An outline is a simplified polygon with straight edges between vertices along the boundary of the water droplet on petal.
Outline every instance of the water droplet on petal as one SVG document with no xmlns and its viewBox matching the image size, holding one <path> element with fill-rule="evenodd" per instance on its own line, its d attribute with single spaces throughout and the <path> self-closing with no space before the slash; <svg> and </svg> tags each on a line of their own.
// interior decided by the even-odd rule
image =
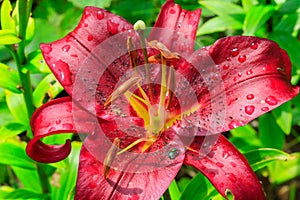
<svg viewBox="0 0 300 200">
<path fill-rule="evenodd" d="M 238 72 L 238 77 L 242 77 L 242 73 L 240 72 Z"/>
<path fill-rule="evenodd" d="M 246 55 L 241 55 L 238 57 L 238 61 L 241 63 L 245 62 L 246 60 Z"/>
<path fill-rule="evenodd" d="M 91 35 L 90 34 L 87 38 L 88 41 L 92 41 L 94 37 Z"/>
<path fill-rule="evenodd" d="M 168 154 L 169 159 L 173 159 L 172 160 L 176 158 L 179 154 L 179 152 L 177 148 L 173 148 L 173 150 L 172 148 Z"/>
<path fill-rule="evenodd" d="M 98 11 L 96 15 L 96 17 L 98 20 L 102 20 L 104 17 L 104 13 L 102 11 Z"/>
<path fill-rule="evenodd" d="M 229 152 L 223 151 L 222 156 L 222 158 L 227 159 L 230 155 L 227 153 Z"/>
<path fill-rule="evenodd" d="M 232 182 L 236 182 L 237 180 L 236 176 L 234 174 L 230 173 L 226 174 L 226 175 L 230 181 L 231 180 Z"/>
<path fill-rule="evenodd" d="M 73 125 L 69 123 L 66 123 L 62 124 L 62 126 L 64 129 L 71 130 L 73 129 Z"/>
<path fill-rule="evenodd" d="M 251 100 L 254 99 L 254 95 L 253 94 L 249 94 L 246 96 L 247 100 Z"/>
<path fill-rule="evenodd" d="M 69 69 L 69 65 L 61 60 L 58 60 L 58 61 L 52 64 L 53 69 L 54 67 L 54 72 L 61 83 L 62 85 L 66 85 L 67 86 L 72 84 L 71 77 L 71 73 Z"/>
<path fill-rule="evenodd" d="M 253 42 L 250 44 L 250 48 L 255 50 L 256 49 L 258 48 L 258 44 L 254 42 Z"/>
<path fill-rule="evenodd" d="M 249 115 L 253 114 L 253 113 L 255 109 L 256 108 L 252 105 L 248 105 L 250 106 L 245 106 L 245 113 Z"/>
<path fill-rule="evenodd" d="M 62 48 L 62 49 L 64 52 L 68 52 L 70 48 L 70 45 L 64 45 Z"/>
<path fill-rule="evenodd" d="M 52 132 L 56 130 L 56 128 L 54 127 L 50 127 L 52 128 L 49 128 L 48 132 Z"/>
<path fill-rule="evenodd" d="M 239 53 L 239 49 L 237 48 L 233 48 L 235 49 L 232 49 L 231 53 L 232 57 L 234 57 L 238 55 Z"/>
<path fill-rule="evenodd" d="M 119 32 L 118 31 L 119 24 L 112 22 L 114 21 L 108 20 L 107 23 L 107 28 L 108 32 L 112 35 L 114 35 Z"/>
<path fill-rule="evenodd" d="M 224 167 L 224 164 L 223 164 L 219 162 L 217 162 L 216 165 L 221 168 Z"/>
<path fill-rule="evenodd" d="M 233 129 L 237 127 L 242 126 L 242 125 L 243 124 L 238 121 L 233 121 L 235 120 L 231 121 L 228 125 L 229 130 L 230 129 Z"/>
<path fill-rule="evenodd" d="M 246 73 L 247 75 L 251 75 L 253 73 L 252 69 L 248 70 Z"/>
<path fill-rule="evenodd" d="M 44 45 L 40 48 L 42 49 L 43 53 L 48 54 L 52 51 L 52 47 L 49 45 Z"/>
<path fill-rule="evenodd" d="M 263 107 L 260 109 L 264 112 L 270 111 L 269 110 L 269 108 L 267 107 Z"/>
<path fill-rule="evenodd" d="M 61 123 L 61 121 L 58 117 L 56 120 L 56 123 L 57 125 Z"/>
<path fill-rule="evenodd" d="M 216 172 L 209 172 L 208 175 L 209 178 L 214 178 L 216 174 L 214 173 Z"/>
<path fill-rule="evenodd" d="M 226 63 L 223 67 L 224 71 L 225 70 L 229 69 L 229 65 L 227 64 Z"/>
<path fill-rule="evenodd" d="M 177 12 L 173 9 L 170 9 L 169 13 L 171 14 L 175 14 Z"/>
<path fill-rule="evenodd" d="M 230 162 L 230 165 L 235 168 L 237 165 L 235 162 Z"/>
<path fill-rule="evenodd" d="M 271 96 L 268 96 L 265 100 L 266 103 L 270 105 L 276 105 L 278 102 L 276 98 L 274 96 L 270 95 Z"/>
</svg>

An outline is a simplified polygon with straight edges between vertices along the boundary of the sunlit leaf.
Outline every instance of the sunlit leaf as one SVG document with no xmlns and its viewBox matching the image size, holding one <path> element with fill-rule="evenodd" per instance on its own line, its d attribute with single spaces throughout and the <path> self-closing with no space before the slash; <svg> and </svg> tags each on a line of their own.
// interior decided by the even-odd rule
<svg viewBox="0 0 300 200">
<path fill-rule="evenodd" d="M 0 30 L 0 44 L 3 45 L 16 44 L 22 41 L 21 40 L 16 34 L 15 31 L 14 31 L 10 29 L 6 29 L 4 30 Z"/>
<path fill-rule="evenodd" d="M 22 186 L 26 189 L 31 190 L 38 193 L 43 191 L 42 190 L 41 185 L 38 173 L 36 169 L 28 169 L 20 167 L 12 166 L 11 166 L 13 171 L 17 177 L 18 179 L 22 184 Z"/>
<path fill-rule="evenodd" d="M 291 102 L 286 102 L 286 103 L 275 109 L 272 112 L 275 118 L 277 123 L 281 129 L 282 129 L 285 134 L 289 135 L 291 131 L 292 125 L 292 107 Z"/>
<path fill-rule="evenodd" d="M 110 6 L 111 2 L 111 0 L 100 0 L 102 1 L 94 0 L 85 1 L 79 0 L 68 0 L 68 1 L 73 3 L 76 6 L 80 8 L 83 8 L 87 6 L 94 6 L 102 8 L 106 8 Z"/>
<path fill-rule="evenodd" d="M 272 162 L 280 160 L 282 161 L 293 160 L 295 157 L 282 151 L 276 149 L 266 148 L 259 148 L 261 149 L 256 149 L 248 152 L 244 154 L 247 159 L 249 162 L 253 170 L 256 171 L 266 166 Z"/>
<path fill-rule="evenodd" d="M 15 120 L 25 125 L 25 126 L 29 125 L 29 121 L 27 113 L 27 111 L 23 96 L 22 94 L 15 94 L 8 91 L 6 93 L 6 101 L 9 109 L 13 116 L 14 116 Z"/>
<path fill-rule="evenodd" d="M 178 200 L 180 196 L 181 195 L 176 182 L 177 181 L 173 180 L 170 185 L 168 189 L 170 196 L 172 200 Z"/>
<path fill-rule="evenodd" d="M 215 0 L 204 0 L 206 1 L 199 0 L 198 2 L 202 5 L 209 9 L 210 10 L 217 15 L 224 16 L 224 15 L 235 14 L 243 14 L 244 12 L 243 8 L 238 5 L 227 1 Z"/>
<path fill-rule="evenodd" d="M 27 130 L 27 127 L 22 124 L 21 124 L 17 122 L 10 122 L 0 127 L 0 141 L 2 140 L 6 140 L 6 139 L 17 135 Z"/>
<path fill-rule="evenodd" d="M 259 28 L 266 23 L 266 22 L 272 15 L 274 11 L 275 10 L 273 6 L 253 6 L 246 14 L 246 15 L 243 28 L 244 33 L 242 34 L 247 35 L 254 35 Z"/>
<path fill-rule="evenodd" d="M 256 0 L 242 0 L 241 3 L 242 1 L 242 5 L 245 11 L 248 11 L 250 9 L 254 6 L 258 4 L 258 1 Z"/>
<path fill-rule="evenodd" d="M 21 84 L 18 73 L 14 70 L 8 66 L 2 63 L 0 63 L 0 87 L 7 89 L 15 93 L 21 93 L 21 90 L 17 87 L 21 85 Z"/>
<path fill-rule="evenodd" d="M 2 2 L 1 9 L 1 25 L 2 29 L 10 29 L 14 31 L 16 30 L 15 25 L 15 23 L 13 19 L 12 20 L 10 13 L 11 15 L 12 8 L 11 4 L 9 0 L 5 0 Z"/>
</svg>

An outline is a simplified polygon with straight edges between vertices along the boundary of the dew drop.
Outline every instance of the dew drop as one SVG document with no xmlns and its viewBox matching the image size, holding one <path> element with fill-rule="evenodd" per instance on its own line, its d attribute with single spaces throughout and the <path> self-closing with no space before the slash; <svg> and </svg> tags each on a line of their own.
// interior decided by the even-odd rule
<svg viewBox="0 0 300 200">
<path fill-rule="evenodd" d="M 174 159 L 179 155 L 179 152 L 177 148 L 173 148 L 173 150 L 172 148 L 168 154 L 169 159 L 173 160 Z"/>
<path fill-rule="evenodd" d="M 247 100 L 250 100 L 254 99 L 254 95 L 252 94 L 248 94 L 246 97 Z"/>
<path fill-rule="evenodd" d="M 246 55 L 241 55 L 238 57 L 238 61 L 241 63 L 245 62 L 246 60 Z"/>
<path fill-rule="evenodd" d="M 242 73 L 240 72 L 238 72 L 238 77 L 242 77 Z"/>
<path fill-rule="evenodd" d="M 224 64 L 226 65 L 223 65 L 223 69 L 225 70 L 229 69 L 229 65 L 228 64 Z"/>
<path fill-rule="evenodd" d="M 250 106 L 245 106 L 245 113 L 249 115 L 253 114 L 253 113 L 255 109 L 256 108 L 252 105 L 248 105 Z"/>
<path fill-rule="evenodd" d="M 54 127 L 50 127 L 52 128 L 49 128 L 48 132 L 52 132 L 56 130 L 56 128 Z"/>
<path fill-rule="evenodd" d="M 258 48 L 258 44 L 254 42 L 253 42 L 250 44 L 250 48 L 255 50 L 256 49 Z"/>
<path fill-rule="evenodd" d="M 56 123 L 57 125 L 61 123 L 61 121 L 58 117 L 56 120 Z"/>
<path fill-rule="evenodd" d="M 228 152 L 224 151 L 223 150 L 222 157 L 222 158 L 227 159 L 229 156 Z"/>
<path fill-rule="evenodd" d="M 268 96 L 265 100 L 266 103 L 270 105 L 276 105 L 278 102 L 276 98 L 274 96 L 270 95 L 271 96 Z"/>
<path fill-rule="evenodd" d="M 177 12 L 173 9 L 170 9 L 169 13 L 171 14 L 175 14 Z"/>
<path fill-rule="evenodd" d="M 233 48 L 235 49 L 232 49 L 231 53 L 232 57 L 234 57 L 238 55 L 239 53 L 239 49 L 237 48 Z"/>
<path fill-rule="evenodd" d="M 230 162 L 230 165 L 235 168 L 237 165 L 235 162 Z"/>
<path fill-rule="evenodd" d="M 209 178 L 214 178 L 216 174 L 214 173 L 216 172 L 209 172 L 208 175 Z"/>
<path fill-rule="evenodd" d="M 42 49 L 43 53 L 48 54 L 52 51 L 52 47 L 49 45 L 44 45 L 40 48 Z"/>
<path fill-rule="evenodd" d="M 71 130 L 73 129 L 73 125 L 69 123 L 66 123 L 62 124 L 62 126 L 64 129 Z"/>
<path fill-rule="evenodd" d="M 79 56 L 76 54 L 71 54 L 71 56 L 77 58 Z"/>
<path fill-rule="evenodd" d="M 221 168 L 225 167 L 223 166 L 225 165 L 219 162 L 217 162 L 216 165 Z"/>
<path fill-rule="evenodd" d="M 92 41 L 94 37 L 91 35 L 90 34 L 87 38 L 88 41 Z"/>
<path fill-rule="evenodd" d="M 64 52 L 68 52 L 70 48 L 70 45 L 64 45 L 62 48 L 62 49 Z"/>
<path fill-rule="evenodd" d="M 264 112 L 270 111 L 269 110 L 269 108 L 267 107 L 263 107 L 260 109 Z"/>
<path fill-rule="evenodd" d="M 71 72 L 69 70 L 69 65 L 61 60 L 56 61 L 58 62 L 53 63 L 52 67 L 54 68 L 54 72 L 58 78 L 62 85 L 66 85 L 67 86 L 72 84 L 71 77 Z"/>
<path fill-rule="evenodd" d="M 114 21 L 108 20 L 107 23 L 107 28 L 108 32 L 112 35 L 114 35 L 119 32 L 118 31 L 119 24 L 112 22 Z"/>
<path fill-rule="evenodd" d="M 231 59 L 232 58 L 228 57 L 227 56 L 226 61 L 231 61 Z"/>
<path fill-rule="evenodd" d="M 96 15 L 96 17 L 98 20 L 102 20 L 104 17 L 104 13 L 102 11 L 98 11 Z"/>
<path fill-rule="evenodd" d="M 237 180 L 236 176 L 234 174 L 230 173 L 226 174 L 226 175 L 230 181 L 231 180 L 232 182 L 236 182 Z"/>
<path fill-rule="evenodd" d="M 228 128 L 233 129 L 239 126 L 243 126 L 242 125 L 239 121 L 232 121 L 228 124 Z"/>
<path fill-rule="evenodd" d="M 251 75 L 253 73 L 252 69 L 248 70 L 246 73 L 247 75 Z"/>
</svg>

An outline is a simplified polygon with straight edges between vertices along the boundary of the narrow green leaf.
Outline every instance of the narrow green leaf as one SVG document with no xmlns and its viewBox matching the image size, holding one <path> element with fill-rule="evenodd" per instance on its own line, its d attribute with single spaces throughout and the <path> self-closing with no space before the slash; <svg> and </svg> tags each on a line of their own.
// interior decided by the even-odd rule
<svg viewBox="0 0 300 200">
<path fill-rule="evenodd" d="M 206 183 L 205 185 L 205 180 L 204 176 L 200 173 L 193 178 L 182 193 L 180 200 L 191 199 L 204 199 L 207 197 L 208 189 Z"/>
<path fill-rule="evenodd" d="M 242 0 L 241 3 L 242 1 L 242 5 L 245 11 L 245 12 L 249 11 L 252 7 L 258 4 L 258 1 L 256 0 Z"/>
<path fill-rule="evenodd" d="M 45 194 L 37 193 L 30 190 L 22 189 L 16 189 L 11 192 L 5 195 L 4 198 L 5 199 L 17 199 L 28 200 L 26 199 L 34 200 L 38 200 L 45 199 L 47 195 Z"/>
<path fill-rule="evenodd" d="M 273 114 L 276 120 L 276 122 L 285 134 L 288 135 L 290 134 L 292 126 L 292 105 L 290 101 L 283 104 L 277 108 L 272 111 Z"/>
<path fill-rule="evenodd" d="M 12 10 L 12 8 L 11 4 L 9 0 L 5 0 L 2 2 L 1 9 L 1 28 L 4 29 L 10 29 L 15 31 L 13 32 L 17 31 L 15 30 L 16 28 L 15 23 L 13 19 L 11 18 L 10 14 Z"/>
<path fill-rule="evenodd" d="M 284 144 L 285 136 L 284 132 L 281 129 L 277 124 L 272 114 L 268 113 L 267 113 L 259 117 L 259 137 L 261 141 L 261 142 L 264 146 L 265 147 L 271 148 L 282 149 Z"/>
<path fill-rule="evenodd" d="M 11 122 L 4 125 L 5 126 L 0 127 L 0 141 L 3 141 L 7 139 L 8 138 L 13 137 L 27 130 L 27 127 L 22 124 L 21 124 L 17 122 Z"/>
<path fill-rule="evenodd" d="M 291 155 L 277 149 L 267 148 L 259 148 L 261 149 L 256 149 L 248 152 L 244 154 L 251 166 L 254 171 L 256 171 L 266 166 L 272 162 L 280 160 L 281 161 L 293 160 L 295 157 Z"/>
<path fill-rule="evenodd" d="M 272 15 L 274 11 L 275 10 L 273 6 L 253 6 L 246 14 L 246 15 L 243 28 L 244 33 L 242 34 L 247 35 L 254 35 L 259 28 L 267 22 L 267 21 Z"/>
<path fill-rule="evenodd" d="M 96 6 L 102 8 L 106 8 L 110 6 L 112 0 L 101 0 L 103 1 L 93 0 L 86 1 L 78 0 L 69 0 L 67 1 L 71 2 L 76 6 L 80 8 L 83 8 L 87 6 Z"/>
<path fill-rule="evenodd" d="M 300 152 L 295 153 L 291 154 L 292 157 L 293 155 L 295 159 L 291 159 L 284 162 L 278 162 L 274 163 L 269 167 L 270 175 L 270 181 L 274 184 L 281 184 L 288 181 L 300 176 Z"/>
<path fill-rule="evenodd" d="M 27 116 L 27 111 L 23 96 L 22 94 L 17 94 L 7 91 L 6 93 L 6 97 L 7 105 L 10 111 L 14 117 L 16 121 L 17 121 L 27 126 L 29 125 L 29 120 Z"/>
<path fill-rule="evenodd" d="M 9 122 L 14 121 L 14 118 L 11 113 L 10 110 L 9 110 L 7 105 L 6 102 L 0 102 L 0 126 L 2 126 Z"/>
<path fill-rule="evenodd" d="M 71 152 L 69 156 L 66 160 L 67 164 L 65 168 L 58 168 L 53 175 L 51 179 L 52 184 L 51 187 L 51 195 L 52 199 L 71 199 L 72 195 L 73 195 L 76 184 L 79 156 L 82 143 L 78 142 L 72 142 L 72 148 Z"/>
<path fill-rule="evenodd" d="M 52 73 L 48 75 L 37 85 L 37 86 L 33 93 L 34 104 L 36 107 L 40 107 L 43 103 L 49 99 L 54 99 L 63 89 L 59 82 L 58 82 L 55 77 Z"/>
<path fill-rule="evenodd" d="M 4 143 L 0 143 L 0 163 L 9 165 L 16 166 L 28 169 L 35 169 L 35 163 L 29 158 L 25 152 L 25 148 L 23 144 L 21 144 L 17 141 L 13 142 L 11 141 L 7 141 Z"/>
<path fill-rule="evenodd" d="M 21 93 L 20 89 L 18 89 L 18 86 L 22 85 L 17 72 L 8 66 L 2 63 L 0 63 L 0 87 L 7 89 L 15 93 Z"/>
<path fill-rule="evenodd" d="M 181 195 L 181 194 L 179 190 L 177 185 L 176 180 L 173 180 L 170 185 L 168 189 L 171 199 L 172 200 L 179 200 L 179 199 Z"/>
<path fill-rule="evenodd" d="M 36 169 L 27 169 L 19 167 L 13 166 L 11 166 L 12 169 L 15 174 L 18 178 L 18 179 L 22 184 L 22 185 L 24 188 L 25 189 L 31 190 L 38 193 L 42 192 L 42 190 L 40 180 Z"/>
<path fill-rule="evenodd" d="M 274 31 L 279 31 L 279 32 L 281 31 L 291 33 L 294 31 L 294 28 L 297 22 L 298 18 L 298 14 L 295 13 L 295 14 L 284 15 L 277 25 L 275 26 Z"/>
<path fill-rule="evenodd" d="M 6 186 L 0 186 L 0 199 L 4 199 L 6 196 L 7 195 L 13 191 L 14 191 L 14 188 L 13 188 Z"/>
<path fill-rule="evenodd" d="M 297 11 L 299 9 L 300 5 L 300 1 L 296 0 L 288 0 L 284 2 L 279 9 L 279 12 L 282 13 L 286 14 L 289 13 L 293 13 Z"/>
<path fill-rule="evenodd" d="M 215 0 L 200 0 L 197 2 L 210 10 L 217 15 L 224 16 L 224 15 L 237 14 L 244 14 L 244 12 L 243 8 L 238 5 L 227 1 Z"/>
<path fill-rule="evenodd" d="M 3 45 L 17 44 L 17 43 L 21 42 L 21 40 L 16 34 L 14 30 L 8 29 L 4 29 L 6 30 L 0 30 L 0 44 Z"/>
<path fill-rule="evenodd" d="M 238 16 L 234 17 L 225 15 L 227 16 L 222 16 L 220 17 L 218 16 L 211 19 L 207 21 L 199 28 L 197 32 L 197 36 L 211 33 L 223 31 L 230 29 L 235 30 L 242 29 L 243 23 L 243 16 Z"/>
<path fill-rule="evenodd" d="M 32 73 L 49 73 L 51 72 L 49 68 L 45 62 L 42 54 L 40 50 L 38 50 L 33 52 L 28 55 L 28 61 L 26 65 L 24 66 Z"/>
</svg>

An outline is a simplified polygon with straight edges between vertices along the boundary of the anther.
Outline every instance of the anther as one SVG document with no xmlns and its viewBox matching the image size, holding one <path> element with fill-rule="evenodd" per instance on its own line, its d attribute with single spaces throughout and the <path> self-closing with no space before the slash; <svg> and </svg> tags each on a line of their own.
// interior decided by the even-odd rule
<svg viewBox="0 0 300 200">
<path fill-rule="evenodd" d="M 120 140 L 119 138 L 115 138 L 112 145 L 108 151 L 108 153 L 106 155 L 104 162 L 104 175 L 105 179 L 107 179 L 110 171 L 111 165 L 112 164 L 114 160 L 117 155 L 117 152 L 120 144 Z"/>
</svg>

